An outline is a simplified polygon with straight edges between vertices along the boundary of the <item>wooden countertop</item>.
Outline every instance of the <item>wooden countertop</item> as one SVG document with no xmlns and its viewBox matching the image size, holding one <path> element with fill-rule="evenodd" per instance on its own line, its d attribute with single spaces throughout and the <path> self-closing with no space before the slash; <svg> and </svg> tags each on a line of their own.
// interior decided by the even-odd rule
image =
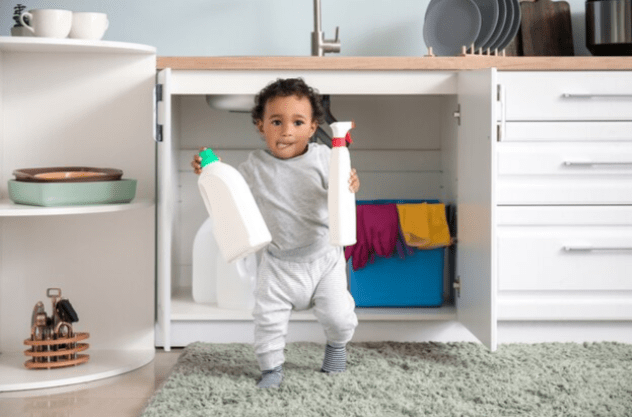
<svg viewBox="0 0 632 417">
<path fill-rule="evenodd" d="M 463 70 L 495 67 L 501 70 L 528 71 L 547 70 L 632 70 L 632 57 L 595 57 L 589 56 L 567 57 L 505 57 L 471 55 L 456 57 L 346 57 L 336 56 L 314 57 L 309 56 L 299 57 L 182 57 L 157 57 L 157 69 L 170 68 L 176 70 L 395 70 Z"/>
</svg>

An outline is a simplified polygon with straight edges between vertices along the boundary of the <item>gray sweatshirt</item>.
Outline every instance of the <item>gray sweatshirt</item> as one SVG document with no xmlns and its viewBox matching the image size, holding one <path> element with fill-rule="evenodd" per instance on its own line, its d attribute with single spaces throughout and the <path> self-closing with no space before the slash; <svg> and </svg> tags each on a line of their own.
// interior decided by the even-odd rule
<svg viewBox="0 0 632 417">
<path fill-rule="evenodd" d="M 251 153 L 246 161 L 239 165 L 239 169 L 249 186 L 272 236 L 268 251 L 277 258 L 301 261 L 310 261 L 316 259 L 330 249 L 328 228 L 329 222 L 327 199 L 329 165 L 331 150 L 325 145 L 310 142 L 306 153 L 297 157 L 285 160 L 276 158 L 266 150 L 258 150 Z"/>
</svg>

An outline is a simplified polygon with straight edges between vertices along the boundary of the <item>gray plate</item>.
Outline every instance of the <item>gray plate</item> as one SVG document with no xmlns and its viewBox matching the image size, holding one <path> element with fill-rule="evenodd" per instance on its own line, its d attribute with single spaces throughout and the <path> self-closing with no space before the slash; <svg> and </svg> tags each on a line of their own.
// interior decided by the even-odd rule
<svg viewBox="0 0 632 417">
<path fill-rule="evenodd" d="M 513 0 L 498 0 L 500 5 L 501 1 L 504 5 L 505 13 L 505 18 L 502 27 L 498 28 L 499 29 L 494 40 L 485 47 L 488 48 L 492 51 L 499 47 L 504 40 L 507 35 L 507 33 L 511 26 L 513 19 Z"/>
<path fill-rule="evenodd" d="M 521 9 L 519 0 L 509 0 L 509 3 L 511 3 L 513 11 L 512 18 L 510 26 L 506 30 L 506 35 L 501 42 L 498 47 L 499 50 L 502 50 L 508 46 L 517 34 L 520 27 L 521 17 Z"/>
<path fill-rule="evenodd" d="M 462 46 L 468 46 L 475 42 L 480 31 L 481 25 L 481 14 L 476 3 L 472 0 L 441 0 L 430 4 L 426 11 L 423 34 L 425 43 L 427 47 L 433 47 L 434 54 L 442 56 L 452 56 L 460 54 Z"/>
<path fill-rule="evenodd" d="M 427 18 L 428 15 L 430 10 L 434 7 L 434 6 L 444 0 L 431 0 L 426 10 L 424 21 L 426 17 Z"/>
<path fill-rule="evenodd" d="M 499 0 L 473 0 L 477 5 L 481 14 L 481 28 L 478 36 L 474 43 L 475 45 L 475 49 L 479 49 L 488 42 L 491 38 L 497 25 L 499 14 Z"/>
<path fill-rule="evenodd" d="M 509 0 L 497 0 L 498 8 L 498 17 L 496 25 L 490 38 L 482 45 L 482 49 L 485 51 L 497 42 L 503 30 L 507 17 L 507 9 L 506 2 Z"/>
</svg>

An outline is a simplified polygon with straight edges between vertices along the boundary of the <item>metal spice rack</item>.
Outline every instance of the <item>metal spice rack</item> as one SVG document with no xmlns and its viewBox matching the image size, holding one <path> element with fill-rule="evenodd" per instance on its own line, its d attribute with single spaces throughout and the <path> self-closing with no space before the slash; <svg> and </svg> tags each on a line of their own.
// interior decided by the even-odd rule
<svg viewBox="0 0 632 417">
<path fill-rule="evenodd" d="M 61 297 L 61 288 L 49 288 L 46 295 L 51 298 L 53 310 L 51 316 L 47 316 L 41 301 L 35 305 L 32 318 L 31 337 L 23 342 L 31 348 L 24 351 L 25 355 L 31 358 L 24 363 L 26 369 L 48 369 L 79 365 L 88 362 L 89 354 L 79 354 L 89 348 L 89 343 L 78 343 L 89 338 L 89 332 L 75 333 L 73 329 L 72 323 L 78 321 L 78 317 L 67 299 Z"/>
</svg>

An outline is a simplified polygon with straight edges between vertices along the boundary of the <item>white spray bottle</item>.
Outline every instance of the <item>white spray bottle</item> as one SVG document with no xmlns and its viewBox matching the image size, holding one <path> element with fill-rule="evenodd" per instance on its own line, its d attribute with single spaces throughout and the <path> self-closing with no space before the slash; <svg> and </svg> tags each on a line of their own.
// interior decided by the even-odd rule
<svg viewBox="0 0 632 417">
<path fill-rule="evenodd" d="M 335 122 L 330 125 L 333 132 L 329 179 L 328 199 L 330 243 L 335 246 L 348 246 L 356 243 L 356 215 L 355 194 L 350 190 L 349 183 L 351 171 L 350 153 L 345 143 L 352 141 L 348 132 L 355 127 L 354 122 Z"/>
<path fill-rule="evenodd" d="M 257 251 L 271 242 L 271 235 L 251 192 L 242 175 L 233 167 L 220 161 L 210 148 L 200 152 L 202 172 L 198 179 L 198 186 L 208 212 L 213 220 L 213 232 L 223 258 L 229 263 L 242 258 Z"/>
</svg>

